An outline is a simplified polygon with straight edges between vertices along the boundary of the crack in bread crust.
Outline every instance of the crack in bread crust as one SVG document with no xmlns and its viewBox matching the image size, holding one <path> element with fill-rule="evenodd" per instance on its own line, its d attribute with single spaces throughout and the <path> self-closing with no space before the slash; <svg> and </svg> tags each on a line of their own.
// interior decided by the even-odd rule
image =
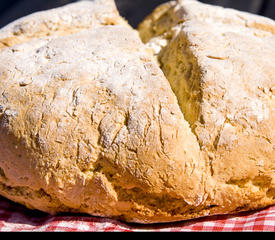
<svg viewBox="0 0 275 240">
<path fill-rule="evenodd" d="M 208 183 L 209 202 L 213 205 L 223 206 L 229 212 L 235 209 L 253 209 L 256 201 L 261 201 L 266 206 L 274 204 L 274 186 L 275 154 L 274 95 L 271 90 L 275 83 L 275 77 L 274 67 L 270 63 L 275 61 L 274 44 L 275 22 L 269 19 L 229 9 L 225 9 L 204 4 L 191 0 L 180 0 L 166 3 L 159 7 L 140 24 L 139 28 L 140 36 L 155 55 L 177 98 L 182 111 L 197 138 L 201 148 L 206 157 L 206 166 L 211 176 Z M 239 204 L 246 207 L 237 207 Z"/>
</svg>

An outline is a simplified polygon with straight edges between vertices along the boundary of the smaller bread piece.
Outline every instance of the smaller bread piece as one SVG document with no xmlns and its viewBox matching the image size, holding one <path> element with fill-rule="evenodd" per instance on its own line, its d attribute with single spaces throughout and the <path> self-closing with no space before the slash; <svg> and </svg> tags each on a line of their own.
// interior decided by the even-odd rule
<svg viewBox="0 0 275 240">
<path fill-rule="evenodd" d="M 160 6 L 140 24 L 139 29 L 141 38 L 154 53 L 165 75 L 169 81 L 177 97 L 183 113 L 198 141 L 202 152 L 204 153 L 208 179 L 205 188 L 208 197 L 201 212 L 197 211 L 197 216 L 203 215 L 207 212 L 213 214 L 231 213 L 260 208 L 275 204 L 275 55 L 275 22 L 270 19 L 239 11 L 205 4 L 192 0 L 180 0 L 166 3 Z M 203 213 L 203 208 L 210 210 Z"/>
<path fill-rule="evenodd" d="M 69 4 L 63 7 L 56 9 L 34 13 L 30 15 L 13 22 L 2 29 L 0 33 L 0 48 L 10 47 L 20 43 L 27 42 L 35 38 L 40 38 L 48 36 L 62 36 L 72 34 L 81 30 L 93 28 L 97 26 L 112 25 L 120 25 L 129 26 L 126 20 L 123 19 L 120 15 L 113 0 L 95 0 L 91 1 L 82 1 L 78 3 Z"/>
<path fill-rule="evenodd" d="M 137 33 L 119 15 L 112 0 L 106 1 L 81 2 L 56 9 L 31 15 L 12 23 L 0 31 L 0 41 L 2 45 L 0 52 L 0 194 L 32 209 L 36 209 L 53 214 L 63 212 L 86 213 L 97 216 L 110 217 L 133 222 L 145 223 L 177 221 L 197 216 L 191 212 L 193 208 L 200 205 L 205 200 L 204 181 L 204 164 L 196 138 L 180 110 L 176 97 L 158 65 L 152 60 Z"/>
</svg>

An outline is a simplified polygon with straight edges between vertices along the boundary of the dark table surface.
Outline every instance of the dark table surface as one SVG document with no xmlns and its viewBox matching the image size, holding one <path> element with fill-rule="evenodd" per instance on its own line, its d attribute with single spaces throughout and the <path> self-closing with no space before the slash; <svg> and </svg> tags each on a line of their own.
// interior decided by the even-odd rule
<svg viewBox="0 0 275 240">
<path fill-rule="evenodd" d="M 57 7 L 76 1 L 77 0 L 0 0 L 0 28 L 11 22 L 21 17 L 37 11 L 39 11 Z M 117 5 L 121 14 L 135 27 L 141 22 L 143 18 L 149 14 L 154 8 L 160 4 L 169 1 L 167 0 L 116 0 Z M 229 7 L 266 16 L 270 18 L 275 19 L 275 0 L 200 0 L 202 2 Z"/>
</svg>

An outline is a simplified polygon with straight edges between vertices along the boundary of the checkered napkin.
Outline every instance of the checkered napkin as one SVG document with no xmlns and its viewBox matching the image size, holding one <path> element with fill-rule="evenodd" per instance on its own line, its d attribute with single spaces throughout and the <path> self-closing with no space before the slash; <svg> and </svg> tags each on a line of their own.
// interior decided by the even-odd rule
<svg viewBox="0 0 275 240">
<path fill-rule="evenodd" d="M 111 232 L 115 231 L 120 232 L 135 232 L 139 231 L 158 232 L 194 232 L 203 231 L 220 232 L 224 231 L 229 232 L 246 231 L 275 232 L 275 206 L 263 210 L 246 213 L 242 213 L 237 215 L 208 217 L 190 221 L 184 221 L 179 223 L 169 224 L 145 225 L 140 225 L 128 224 L 108 219 L 93 217 L 85 215 L 66 215 L 52 216 L 39 212 L 29 210 L 20 205 L 15 204 L 5 199 L 0 197 L 0 232 L 17 232 L 21 231 L 50 232 L 56 231 L 61 232 Z"/>
</svg>

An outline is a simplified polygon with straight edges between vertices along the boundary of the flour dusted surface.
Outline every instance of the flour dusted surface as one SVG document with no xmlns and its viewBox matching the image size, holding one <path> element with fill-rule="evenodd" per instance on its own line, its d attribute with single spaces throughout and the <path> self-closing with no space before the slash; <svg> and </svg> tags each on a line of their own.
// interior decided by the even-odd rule
<svg viewBox="0 0 275 240">
<path fill-rule="evenodd" d="M 202 203 L 205 198 L 203 189 L 204 177 L 201 173 L 204 166 L 197 142 L 182 114 L 168 82 L 140 40 L 136 31 L 130 28 L 118 14 L 115 8 L 110 10 L 110 6 L 114 6 L 113 1 L 107 1 L 105 7 L 103 1 L 98 1 L 75 4 L 47 12 L 40 13 L 21 19 L 2 30 L 2 48 L 0 54 L 0 72 L 1 76 L 0 95 L 1 116 L 0 121 L 0 166 L 1 170 L 0 191 L 3 196 L 32 208 L 52 213 L 63 212 L 80 212 L 138 222 L 149 223 L 181 220 L 184 214 L 189 209 Z M 24 30 L 14 33 L 15 25 Z M 28 28 L 33 20 L 35 28 Z M 67 28 L 67 22 L 76 22 Z M 57 16 L 53 23 L 50 16 Z M 87 10 L 86 17 L 80 15 Z M 98 9 L 93 5 L 102 4 Z"/>
<path fill-rule="evenodd" d="M 269 19 L 234 10 L 203 4 L 193 0 L 181 0 L 169 2 L 160 6 L 140 24 L 139 31 L 142 39 L 153 52 L 170 83 L 177 97 L 185 118 L 190 124 L 193 132 L 196 136 L 202 150 L 206 156 L 206 162 L 209 170 L 210 198 L 213 198 L 212 207 L 222 206 L 221 211 L 232 211 L 235 207 L 239 210 L 253 209 L 260 205 L 274 204 L 275 135 L 274 131 L 275 127 L 274 96 L 272 89 L 275 83 L 273 62 L 275 62 L 275 22 Z"/>
</svg>

